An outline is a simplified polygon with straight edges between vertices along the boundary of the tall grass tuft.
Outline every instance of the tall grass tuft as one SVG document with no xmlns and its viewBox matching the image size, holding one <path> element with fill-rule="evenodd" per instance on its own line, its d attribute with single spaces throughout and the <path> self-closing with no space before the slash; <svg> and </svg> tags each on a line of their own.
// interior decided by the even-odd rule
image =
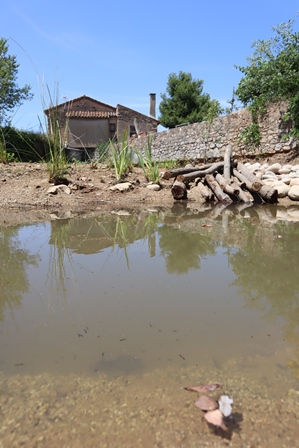
<svg viewBox="0 0 299 448">
<path fill-rule="evenodd" d="M 146 149 L 145 147 L 144 152 L 144 156 L 140 151 L 136 150 L 137 155 L 139 164 L 142 169 L 147 180 L 152 182 L 159 183 L 160 178 L 159 171 L 159 166 L 157 162 L 153 161 L 152 156 L 152 141 L 150 136 L 148 136 Z"/>
<path fill-rule="evenodd" d="M 133 151 L 129 144 L 127 137 L 127 129 L 123 135 L 121 143 L 110 140 L 110 148 L 113 168 L 115 172 L 116 177 L 117 181 L 122 179 L 132 170 L 133 166 Z"/>
<path fill-rule="evenodd" d="M 45 107 L 45 96 L 42 94 L 42 102 L 44 110 L 48 109 L 48 123 L 45 123 L 46 130 L 45 133 L 45 137 L 48 143 L 49 153 L 47 164 L 48 168 L 49 180 L 54 181 L 64 174 L 66 173 L 68 165 L 65 152 L 66 135 L 68 127 L 68 123 L 66 123 L 65 128 L 62 128 L 59 112 L 58 103 L 58 92 L 56 88 L 54 91 L 55 102 L 49 88 L 46 84 L 46 90 L 49 101 L 48 107 Z"/>
</svg>

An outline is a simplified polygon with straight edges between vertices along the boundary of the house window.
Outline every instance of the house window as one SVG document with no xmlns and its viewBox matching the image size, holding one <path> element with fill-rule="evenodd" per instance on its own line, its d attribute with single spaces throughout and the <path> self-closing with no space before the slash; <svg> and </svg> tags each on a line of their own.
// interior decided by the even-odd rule
<svg viewBox="0 0 299 448">
<path fill-rule="evenodd" d="M 109 138 L 112 139 L 115 137 L 116 129 L 116 124 L 114 123 L 110 123 L 109 126 Z"/>
<path fill-rule="evenodd" d="M 130 137 L 131 137 L 136 134 L 136 129 L 134 125 L 130 125 Z"/>
</svg>

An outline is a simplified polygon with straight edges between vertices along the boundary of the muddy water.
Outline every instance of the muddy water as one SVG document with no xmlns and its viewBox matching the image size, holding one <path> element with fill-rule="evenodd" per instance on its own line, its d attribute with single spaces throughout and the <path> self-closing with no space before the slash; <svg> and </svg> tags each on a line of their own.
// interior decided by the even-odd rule
<svg viewBox="0 0 299 448">
<path fill-rule="evenodd" d="M 278 208 L 260 207 L 243 209 L 231 208 L 194 211 L 179 207 L 172 210 L 158 209 L 134 213 L 122 212 L 89 218 L 59 219 L 44 223 L 1 229 L 0 300 L 0 411 L 3 424 L 0 430 L 0 446 L 125 446 L 165 447 L 232 446 L 299 446 L 298 404 L 299 400 L 299 271 L 298 263 L 299 227 L 294 209 L 285 215 Z M 222 392 L 234 398 L 234 410 L 227 434 L 207 425 L 200 410 L 193 405 L 197 395 L 186 391 L 184 387 L 210 382 L 222 383 Z"/>
</svg>

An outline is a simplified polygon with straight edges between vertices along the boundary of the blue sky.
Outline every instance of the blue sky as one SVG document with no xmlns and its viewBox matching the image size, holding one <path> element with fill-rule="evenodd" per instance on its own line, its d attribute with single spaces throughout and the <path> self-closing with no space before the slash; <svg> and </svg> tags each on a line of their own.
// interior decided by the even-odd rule
<svg viewBox="0 0 299 448">
<path fill-rule="evenodd" d="M 204 80 L 204 91 L 224 107 L 241 78 L 241 73 L 233 65 L 246 65 L 246 58 L 252 54 L 252 42 L 258 39 L 266 39 L 272 36 L 272 27 L 295 17 L 299 7 L 298 0 L 204 0 L 186 0 L 182 3 L 171 0 L 115 0 L 110 2 L 101 0 L 72 1 L 66 0 L 1 0 L 1 26 L 0 37 L 8 39 L 9 54 L 16 56 L 19 64 L 18 85 L 31 84 L 34 99 L 20 107 L 12 121 L 15 128 L 39 131 L 39 119 L 44 124 L 43 107 L 49 104 L 46 85 L 58 103 L 86 95 L 113 106 L 121 104 L 145 114 L 149 114 L 149 93 L 157 93 L 157 117 L 161 93 L 165 93 L 169 74 L 180 70 L 191 73 L 194 78 Z M 299 18 L 293 29 L 298 30 Z"/>
</svg>

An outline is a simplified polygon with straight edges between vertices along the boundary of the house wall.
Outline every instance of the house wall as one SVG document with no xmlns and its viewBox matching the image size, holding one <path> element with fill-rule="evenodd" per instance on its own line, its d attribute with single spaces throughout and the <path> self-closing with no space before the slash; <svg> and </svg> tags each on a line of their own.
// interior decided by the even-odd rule
<svg viewBox="0 0 299 448">
<path fill-rule="evenodd" d="M 121 139 L 126 129 L 130 130 L 130 126 L 135 126 L 136 130 L 139 133 L 145 132 L 156 133 L 157 131 L 158 121 L 152 118 L 145 115 L 139 113 L 131 109 L 121 105 L 117 105 L 116 112 L 117 110 L 117 138 Z"/>
<path fill-rule="evenodd" d="M 201 161 L 205 160 L 222 159 L 226 148 L 228 144 L 232 144 L 233 152 L 233 156 L 251 157 L 258 154 L 270 155 L 281 152 L 286 152 L 294 148 L 299 148 L 299 141 L 291 139 L 288 135 L 290 128 L 290 123 L 286 123 L 283 118 L 287 110 L 288 104 L 286 101 L 270 105 L 267 109 L 267 113 L 259 120 L 261 139 L 260 145 L 257 148 L 251 145 L 246 145 L 240 141 L 240 136 L 245 127 L 252 123 L 252 117 L 249 109 L 244 109 L 226 116 L 216 118 L 213 122 L 203 122 L 179 127 L 154 134 L 152 134 L 152 155 L 154 160 L 164 161 L 167 160 L 197 160 Z M 147 145 L 147 137 L 139 137 L 131 141 L 133 146 L 137 147 L 140 150 Z"/>
<path fill-rule="evenodd" d="M 70 118 L 68 124 L 68 137 L 67 142 L 70 147 L 79 148 L 85 147 L 86 148 L 95 148 L 99 142 L 108 141 L 109 137 L 108 128 L 108 119 L 97 119 L 75 118 Z"/>
</svg>

